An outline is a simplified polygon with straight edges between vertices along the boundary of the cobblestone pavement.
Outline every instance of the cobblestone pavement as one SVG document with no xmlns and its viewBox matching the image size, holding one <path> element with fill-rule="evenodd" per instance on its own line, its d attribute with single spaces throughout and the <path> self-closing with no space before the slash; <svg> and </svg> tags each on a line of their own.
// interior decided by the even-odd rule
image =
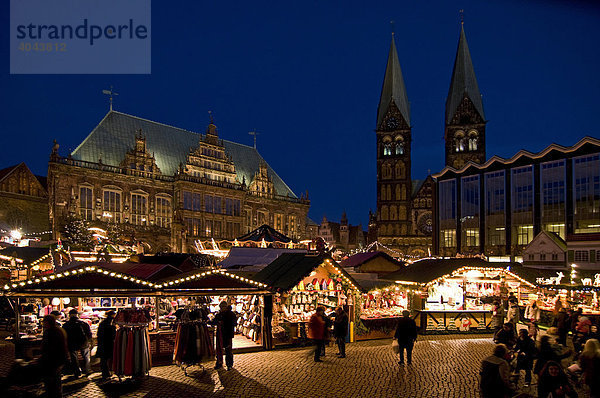
<svg viewBox="0 0 600 398">
<path fill-rule="evenodd" d="M 91 380 L 86 378 L 65 382 L 64 389 L 66 396 L 75 397 L 288 397 L 478 397 L 478 373 L 481 360 L 490 354 L 493 347 L 490 335 L 453 336 L 420 336 L 415 346 L 412 365 L 399 366 L 397 357 L 391 352 L 391 339 L 360 342 L 347 345 L 347 358 L 339 359 L 335 357 L 336 348 L 329 346 L 323 363 L 315 363 L 312 358 L 312 351 L 310 347 L 241 354 L 235 356 L 235 370 L 215 370 L 211 367 L 204 373 L 197 367 L 190 367 L 187 377 L 177 366 L 164 366 L 152 368 L 149 377 L 136 382 L 112 382 L 101 384 L 97 379 L 98 374 L 92 375 Z M 33 396 L 37 395 L 35 391 L 16 391 L 12 396 Z M 535 391 L 525 391 L 535 395 Z"/>
</svg>

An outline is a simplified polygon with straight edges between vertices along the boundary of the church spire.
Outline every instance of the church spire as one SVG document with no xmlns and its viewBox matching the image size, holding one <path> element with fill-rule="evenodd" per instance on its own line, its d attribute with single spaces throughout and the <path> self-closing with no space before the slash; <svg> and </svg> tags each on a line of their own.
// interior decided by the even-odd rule
<svg viewBox="0 0 600 398">
<path fill-rule="evenodd" d="M 407 97 L 406 90 L 399 61 L 394 38 L 393 32 L 392 37 L 385 75 L 378 108 L 377 119 L 377 124 L 376 128 L 380 128 L 384 118 L 388 111 L 391 103 L 394 102 L 406 122 L 410 127 L 410 120 L 409 105 Z"/>
<path fill-rule="evenodd" d="M 469 98 L 482 120 L 485 120 L 483 105 L 468 46 L 463 24 L 461 22 L 461 30 L 451 82 L 446 104 L 446 124 L 450 124 L 460 104 L 465 96 Z"/>
</svg>

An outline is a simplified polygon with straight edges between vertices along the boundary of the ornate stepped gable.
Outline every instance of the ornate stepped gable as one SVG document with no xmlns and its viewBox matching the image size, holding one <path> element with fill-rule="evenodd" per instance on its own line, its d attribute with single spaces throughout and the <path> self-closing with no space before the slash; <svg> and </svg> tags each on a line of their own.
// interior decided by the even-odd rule
<svg viewBox="0 0 600 398">
<path fill-rule="evenodd" d="M 259 170 L 255 171 L 254 177 L 250 184 L 249 189 L 251 192 L 256 193 L 262 196 L 272 196 L 276 194 L 276 193 L 272 179 L 268 174 L 267 166 L 265 162 L 261 161 L 259 164 Z"/>
<path fill-rule="evenodd" d="M 184 172 L 189 175 L 197 177 L 202 177 L 218 181 L 222 181 L 230 183 L 239 183 L 236 172 L 234 163 L 226 153 L 225 148 L 222 141 L 218 139 L 217 127 L 211 121 L 204 137 L 201 136 L 197 147 L 190 150 L 187 160 Z"/>
<path fill-rule="evenodd" d="M 139 129 L 135 137 L 135 147 L 127 151 L 123 160 L 120 165 L 121 167 L 136 170 L 152 173 L 161 174 L 159 167 L 157 166 L 154 154 L 150 154 L 147 150 L 146 145 L 146 136 L 143 134 L 142 129 Z"/>
</svg>

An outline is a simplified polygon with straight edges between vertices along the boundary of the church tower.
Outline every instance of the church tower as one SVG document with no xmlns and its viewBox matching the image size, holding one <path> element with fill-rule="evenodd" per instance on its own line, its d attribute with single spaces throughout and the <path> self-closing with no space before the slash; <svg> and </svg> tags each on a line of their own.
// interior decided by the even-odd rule
<svg viewBox="0 0 600 398">
<path fill-rule="evenodd" d="M 453 72 L 445 109 L 445 155 L 446 165 L 459 169 L 469 161 L 477 163 L 484 163 L 486 159 L 485 144 L 485 131 L 486 123 L 481 95 L 478 86 L 468 46 L 463 24 L 461 22 L 461 29 Z"/>
<path fill-rule="evenodd" d="M 393 33 L 386 68 L 377 114 L 376 130 L 377 166 L 377 237 L 380 242 L 386 244 L 391 244 L 393 237 L 410 235 L 411 225 L 409 218 L 411 211 L 411 134 L 409 104 L 394 39 Z"/>
</svg>

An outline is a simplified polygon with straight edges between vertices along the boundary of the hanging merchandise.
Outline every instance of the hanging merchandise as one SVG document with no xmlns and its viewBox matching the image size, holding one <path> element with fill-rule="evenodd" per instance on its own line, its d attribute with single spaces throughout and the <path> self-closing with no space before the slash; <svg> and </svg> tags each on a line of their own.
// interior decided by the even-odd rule
<svg viewBox="0 0 600 398">
<path fill-rule="evenodd" d="M 150 347 L 150 341 L 148 333 L 147 326 L 151 319 L 148 310 L 129 308 L 119 310 L 115 319 L 114 323 L 119 326 L 116 334 L 113 352 L 113 371 L 118 376 L 131 376 L 136 377 L 146 375 L 151 368 Z"/>
</svg>

